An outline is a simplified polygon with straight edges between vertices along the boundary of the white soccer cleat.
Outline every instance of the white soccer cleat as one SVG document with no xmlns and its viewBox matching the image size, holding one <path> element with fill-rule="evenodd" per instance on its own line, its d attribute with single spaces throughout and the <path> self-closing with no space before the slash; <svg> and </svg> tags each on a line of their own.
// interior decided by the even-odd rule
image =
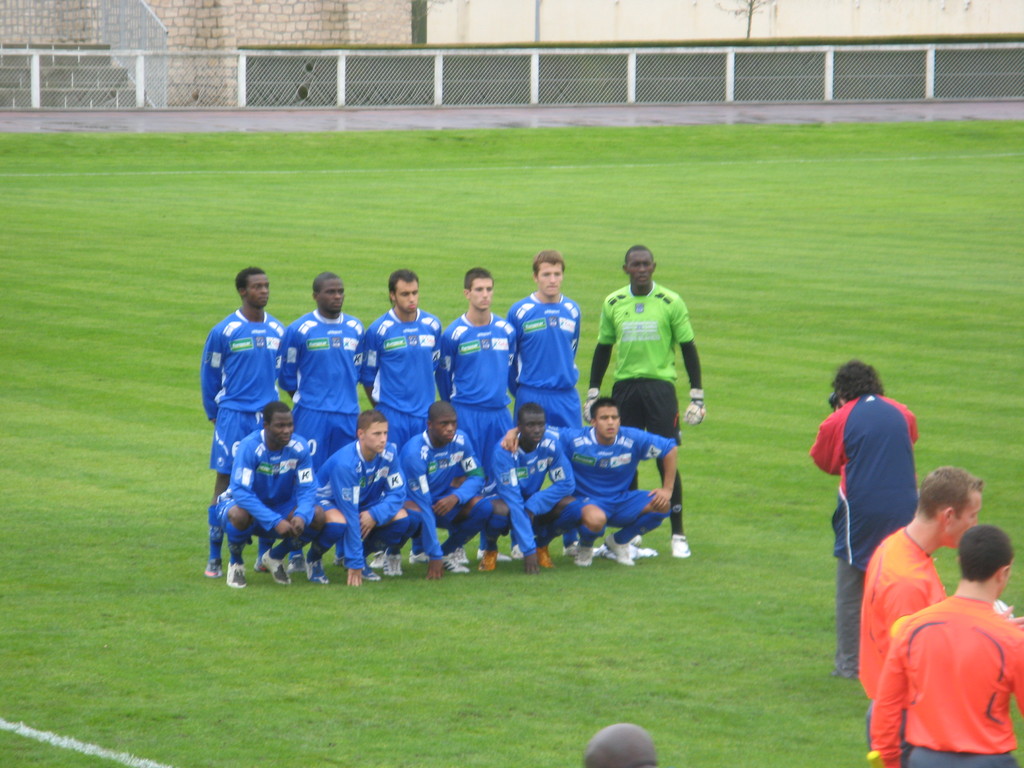
<svg viewBox="0 0 1024 768">
<path fill-rule="evenodd" d="M 269 550 L 260 558 L 260 563 L 272 576 L 277 583 L 284 585 L 291 585 L 291 579 L 287 572 L 283 560 L 271 558 Z"/>
<path fill-rule="evenodd" d="M 429 562 L 429 556 L 425 552 L 417 553 L 413 553 L 411 550 L 408 557 L 409 564 L 425 563 Z M 371 566 L 374 567 L 379 567 L 377 566 Z"/>
<path fill-rule="evenodd" d="M 443 556 L 442 559 L 444 570 L 450 573 L 461 574 L 470 573 L 470 569 L 458 560 L 456 550 L 451 553 Z"/>
<path fill-rule="evenodd" d="M 303 553 L 300 550 L 294 557 L 290 557 L 286 569 L 289 574 L 300 573 L 306 573 L 306 561 Z"/>
<path fill-rule="evenodd" d="M 630 553 L 631 543 L 619 544 L 611 534 L 605 538 L 604 544 L 610 552 L 614 554 L 616 560 L 620 565 L 629 566 L 636 565 Z"/>
<path fill-rule="evenodd" d="M 228 565 L 227 577 L 226 581 L 228 586 L 234 588 L 245 588 L 247 585 L 245 574 L 245 568 L 243 563 L 234 563 Z"/>
<path fill-rule="evenodd" d="M 378 552 L 373 553 L 367 562 L 368 567 L 375 569 L 380 569 L 385 567 L 386 558 L 386 554 L 383 550 Z"/>
<path fill-rule="evenodd" d="M 676 558 L 688 558 L 692 555 L 686 536 L 681 534 L 673 534 L 671 540 L 672 556 Z"/>
<path fill-rule="evenodd" d="M 615 561 L 617 558 L 615 554 L 604 544 L 594 549 L 594 557 L 608 559 Z"/>
<path fill-rule="evenodd" d="M 523 554 L 519 546 L 517 544 L 512 547 L 510 556 L 512 560 L 523 560 Z"/>
<path fill-rule="evenodd" d="M 383 576 L 394 577 L 403 576 L 401 554 L 384 554 Z"/>
<path fill-rule="evenodd" d="M 464 547 L 458 547 L 451 553 L 453 557 L 458 564 L 468 566 L 470 562 L 465 550 Z"/>
<path fill-rule="evenodd" d="M 573 543 L 564 547 L 563 554 L 566 557 L 574 558 L 576 556 L 578 549 L 578 542 L 573 542 Z"/>
<path fill-rule="evenodd" d="M 575 557 L 575 565 L 582 567 L 590 567 L 593 561 L 594 549 L 591 545 L 590 547 L 579 545 Z"/>
<path fill-rule="evenodd" d="M 634 560 L 640 559 L 657 557 L 659 553 L 655 549 L 651 548 L 639 547 L 632 544 L 630 546 L 630 551 L 631 555 Z"/>
</svg>

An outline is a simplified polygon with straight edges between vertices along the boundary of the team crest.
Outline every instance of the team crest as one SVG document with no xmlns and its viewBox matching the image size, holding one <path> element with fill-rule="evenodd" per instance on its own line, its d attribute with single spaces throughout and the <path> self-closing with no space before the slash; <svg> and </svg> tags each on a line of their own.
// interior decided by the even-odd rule
<svg viewBox="0 0 1024 768">
<path fill-rule="evenodd" d="M 644 312 L 645 306 L 644 304 L 640 303 L 636 303 L 635 306 L 635 313 L 640 314 Z"/>
</svg>

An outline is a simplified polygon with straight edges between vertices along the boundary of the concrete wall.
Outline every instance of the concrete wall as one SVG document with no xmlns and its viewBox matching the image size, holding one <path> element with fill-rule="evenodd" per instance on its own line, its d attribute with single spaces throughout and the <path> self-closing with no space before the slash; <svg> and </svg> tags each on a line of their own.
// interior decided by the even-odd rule
<svg viewBox="0 0 1024 768">
<path fill-rule="evenodd" d="M 769 41 L 776 38 L 811 37 L 839 37 L 1024 33 L 1024 0 L 769 0 L 753 15 L 751 38 Z M 746 5 L 745 0 L 540 0 L 540 42 L 607 42 L 742 39 L 746 33 L 746 17 L 728 12 Z M 534 42 L 537 0 L 431 0 L 427 36 L 430 45 L 525 43 Z"/>
</svg>

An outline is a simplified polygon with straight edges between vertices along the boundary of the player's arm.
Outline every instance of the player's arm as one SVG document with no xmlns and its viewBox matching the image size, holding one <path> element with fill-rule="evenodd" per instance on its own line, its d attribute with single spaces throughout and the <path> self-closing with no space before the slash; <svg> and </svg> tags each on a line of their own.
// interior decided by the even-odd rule
<svg viewBox="0 0 1024 768">
<path fill-rule="evenodd" d="M 317 485 L 311 457 L 308 448 L 304 445 L 303 455 L 298 464 L 296 470 L 295 486 L 296 494 L 296 508 L 293 518 L 302 520 L 302 528 L 307 527 L 312 522 L 316 500 Z M 302 530 L 297 530 L 294 535 L 301 535 Z"/>
<path fill-rule="evenodd" d="M 598 342 L 593 353 L 588 389 L 583 408 L 584 421 L 588 423 L 591 419 L 590 412 L 594 402 L 600 397 L 600 388 L 611 359 L 613 345 Z"/>
<path fill-rule="evenodd" d="M 377 525 L 384 524 L 391 520 L 403 505 L 407 497 L 407 490 L 405 478 L 397 462 L 389 467 L 388 475 L 381 482 L 386 483 L 384 491 L 378 500 L 365 508 Z"/>
<path fill-rule="evenodd" d="M 441 337 L 441 346 L 439 362 L 435 372 L 435 377 L 439 398 L 444 401 L 450 401 L 453 388 L 453 380 L 456 361 L 457 351 L 449 336 L 446 334 Z"/>
<path fill-rule="evenodd" d="M 373 386 L 379 371 L 380 339 L 380 335 L 376 326 L 372 324 L 363 339 L 364 347 L 362 361 L 359 370 L 359 380 L 363 387 L 367 398 L 372 407 L 376 407 L 376 402 L 373 397 Z"/>
<path fill-rule="evenodd" d="M 518 387 L 519 362 L 518 355 L 518 342 L 514 326 L 510 326 L 507 334 L 509 347 L 509 360 L 507 380 L 507 388 L 510 394 L 514 397 Z"/>
<path fill-rule="evenodd" d="M 880 676 L 870 723 L 870 747 L 879 752 L 885 768 L 899 768 L 901 752 L 901 730 L 903 718 L 903 710 L 908 691 L 908 680 L 904 663 L 904 658 L 906 651 L 905 642 L 898 639 L 892 643 Z M 901 629 L 899 638 L 904 637 Z"/>
<path fill-rule="evenodd" d="M 526 510 L 534 516 L 546 514 L 564 497 L 572 495 L 575 487 L 575 478 L 571 464 L 560 448 L 556 447 L 552 463 L 549 467 L 547 473 L 550 484 L 532 495 L 526 502 Z"/>
<path fill-rule="evenodd" d="M 250 514 L 259 525 L 267 530 L 273 530 L 284 518 L 266 505 L 258 495 L 254 485 L 258 474 L 257 469 L 259 462 L 251 449 L 240 449 L 234 459 L 229 486 L 234 500 L 236 504 Z"/>
<path fill-rule="evenodd" d="M 354 468 L 332 457 L 322 466 L 318 476 L 321 494 L 329 490 L 335 506 L 345 519 L 346 524 L 342 543 L 345 567 L 349 570 L 348 585 L 357 586 L 361 585 L 361 577 L 353 584 L 353 573 L 358 576 L 365 566 L 358 505 L 360 497 L 360 483 L 358 475 Z M 343 455 L 340 451 L 334 457 L 339 457 Z"/>
<path fill-rule="evenodd" d="M 433 506 L 426 461 L 422 457 L 417 446 L 412 443 L 403 452 L 401 458 L 402 471 L 407 481 L 406 487 L 407 497 L 404 505 L 408 512 L 419 517 L 421 523 L 419 541 L 430 560 L 440 560 L 442 556 L 439 540 L 437 536 L 435 511 Z"/>
<path fill-rule="evenodd" d="M 818 467 L 824 472 L 835 475 L 840 474 L 842 468 L 848 460 L 842 438 L 846 419 L 845 412 L 841 410 L 832 414 L 821 423 L 816 439 L 810 450 L 810 456 Z"/>
<path fill-rule="evenodd" d="M 300 339 L 298 333 L 289 326 L 282 344 L 283 351 L 278 379 L 278 386 L 292 398 L 297 388 L 297 377 Z"/>
<path fill-rule="evenodd" d="M 201 390 L 203 405 L 208 419 L 212 421 L 216 419 L 218 408 L 215 398 L 221 387 L 222 379 L 222 368 L 224 356 L 220 340 L 223 336 L 214 329 L 208 336 L 204 346 L 203 356 L 201 364 L 200 375 Z"/>
<path fill-rule="evenodd" d="M 538 572 L 535 538 L 530 517 L 526 511 L 522 493 L 519 483 L 515 457 L 498 445 L 491 461 L 497 484 L 497 493 L 508 507 L 510 523 L 514 541 L 518 543 L 524 557 L 524 569 L 527 574 L 534 574 Z"/>
<path fill-rule="evenodd" d="M 688 425 L 696 425 L 702 422 L 706 413 L 704 402 L 704 392 L 702 388 L 701 368 L 699 355 L 694 341 L 692 340 L 680 344 L 684 364 L 690 383 L 690 402 L 684 413 L 684 419 Z"/>
<path fill-rule="evenodd" d="M 669 510 L 671 497 L 675 482 L 678 456 L 678 447 L 673 444 L 669 450 L 661 455 L 663 461 L 664 471 L 663 484 L 661 488 L 651 491 L 652 505 L 655 511 L 664 512 Z"/>
</svg>

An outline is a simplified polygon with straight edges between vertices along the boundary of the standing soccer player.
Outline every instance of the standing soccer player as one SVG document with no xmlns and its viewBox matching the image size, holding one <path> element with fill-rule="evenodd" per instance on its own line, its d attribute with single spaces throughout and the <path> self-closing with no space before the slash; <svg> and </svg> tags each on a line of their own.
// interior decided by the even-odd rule
<svg viewBox="0 0 1024 768">
<path fill-rule="evenodd" d="M 869 560 L 879 543 L 895 530 L 910 523 L 917 504 L 917 483 L 913 449 L 918 433 L 915 415 L 904 405 L 883 396 L 882 384 L 874 368 L 853 359 L 840 367 L 833 380 L 833 394 L 830 399 L 835 411 L 822 422 L 810 454 L 816 465 L 827 473 L 840 476 L 838 500 L 832 520 L 835 535 L 834 554 L 837 559 L 835 598 L 836 647 L 833 676 L 854 679 L 858 676 L 860 613 L 864 590 L 864 574 Z"/>
<path fill-rule="evenodd" d="M 687 424 L 698 425 L 705 417 L 704 396 L 701 380 L 701 367 L 687 308 L 679 295 L 655 283 L 653 277 L 657 265 L 649 248 L 636 244 L 627 251 L 623 268 L 630 280 L 629 285 L 609 295 L 603 304 L 597 345 L 594 353 L 584 415 L 589 418 L 592 404 L 600 395 L 601 382 L 610 363 L 613 345 L 618 347 L 612 396 L 619 405 L 622 425 L 641 429 L 679 442 L 679 410 L 676 389 L 675 347 L 679 345 L 690 384 L 690 403 L 683 416 Z M 691 552 L 683 526 L 682 483 L 677 471 L 673 486 L 670 519 L 672 531 L 671 545 L 673 557 L 688 558 Z M 657 466 L 664 481 L 665 465 L 660 459 Z"/>
<path fill-rule="evenodd" d="M 440 356 L 441 323 L 437 317 L 419 308 L 419 282 L 416 273 L 402 268 L 391 273 L 388 284 L 391 309 L 372 323 L 367 330 L 364 362 L 360 377 L 370 401 L 388 419 L 390 440 L 400 447 L 425 429 L 428 409 L 435 399 L 435 374 Z"/>
<path fill-rule="evenodd" d="M 203 405 L 208 419 L 215 424 L 209 465 L 216 473 L 213 500 L 208 510 L 209 536 L 209 558 L 205 576 L 218 579 L 222 574 L 221 553 L 224 530 L 216 513 L 217 498 L 228 488 L 234 453 L 239 442 L 259 427 L 262 419 L 261 409 L 278 398 L 276 383 L 280 362 L 280 347 L 285 328 L 264 310 L 269 298 L 269 281 L 263 269 L 249 267 L 239 272 L 234 280 L 241 303 L 240 308 L 216 325 L 208 335 L 204 348 L 200 374 Z"/>
<path fill-rule="evenodd" d="M 462 428 L 481 449 L 485 472 L 491 478 L 490 449 L 498 443 L 513 423 L 507 406 L 511 403 L 508 391 L 511 381 L 512 362 L 516 354 L 515 331 L 509 323 L 491 312 L 493 297 L 493 279 L 489 271 L 479 267 L 468 270 L 464 279 L 464 294 L 468 303 L 467 311 L 445 329 L 441 344 L 441 363 L 437 375 L 438 389 L 442 400 L 450 401 L 457 409 Z"/>
<path fill-rule="evenodd" d="M 581 428 L 581 405 L 576 386 L 579 376 L 575 361 L 580 332 L 580 309 L 576 302 L 561 293 L 565 267 L 564 259 L 558 251 L 546 250 L 537 254 L 533 261 L 533 277 L 538 289 L 514 304 L 509 310 L 508 321 L 516 331 L 516 354 L 514 359 L 515 399 L 514 415 L 518 414 L 521 403 L 534 402 L 544 408 L 548 426 Z"/>
</svg>

